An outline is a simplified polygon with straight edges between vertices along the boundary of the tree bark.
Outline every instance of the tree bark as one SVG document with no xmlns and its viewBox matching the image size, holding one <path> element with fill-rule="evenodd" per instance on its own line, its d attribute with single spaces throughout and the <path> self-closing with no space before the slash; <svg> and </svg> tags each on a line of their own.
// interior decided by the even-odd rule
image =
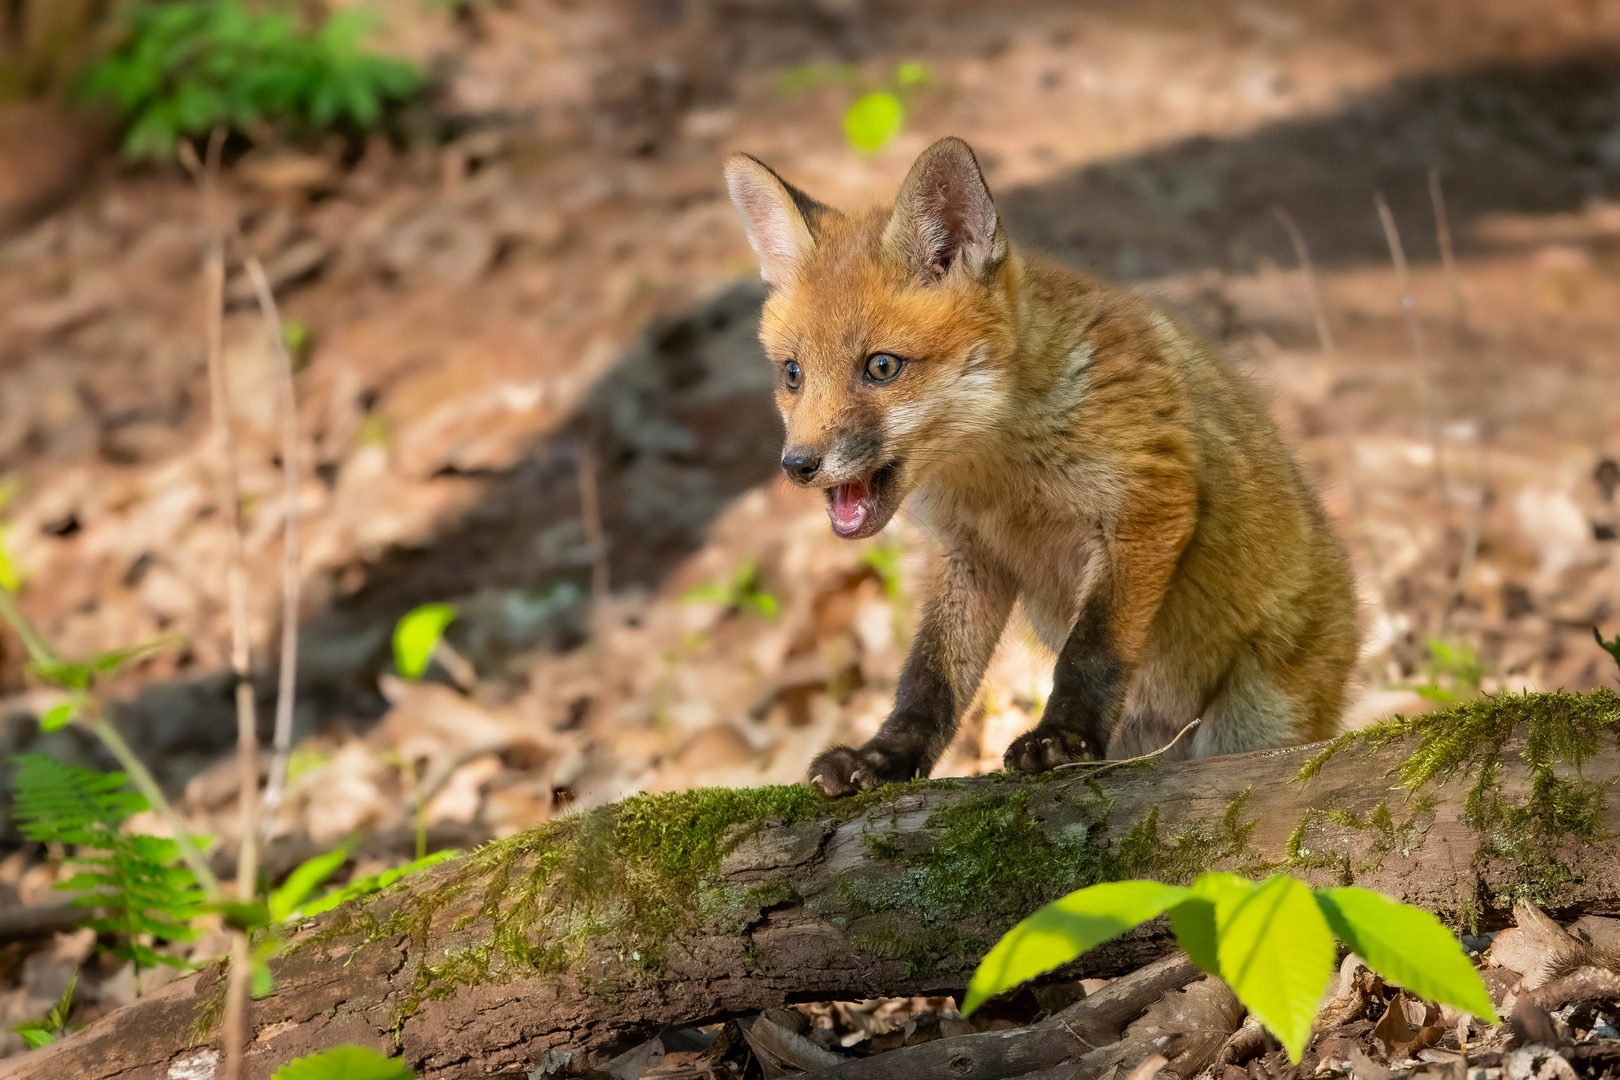
<svg viewBox="0 0 1620 1080">
<path fill-rule="evenodd" d="M 1410 738 L 1375 749 L 1360 743 L 1339 751 L 1307 785 L 1296 779 L 1316 746 L 1116 770 L 1094 781 L 1078 767 L 1027 781 L 993 777 L 909 785 L 856 804 L 813 804 L 801 813 L 734 824 L 698 885 L 636 898 L 613 883 L 655 870 L 614 865 L 629 856 L 609 842 L 575 848 L 574 861 L 535 863 L 593 822 L 627 812 L 613 807 L 570 819 L 497 872 L 489 849 L 465 865 L 446 864 L 365 904 L 351 904 L 300 930 L 274 967 L 277 991 L 253 1005 L 245 1076 L 261 1080 L 292 1058 L 348 1041 L 395 1053 L 434 1080 L 580 1070 L 667 1028 L 704 1023 L 794 1002 L 959 992 L 988 945 L 1034 907 L 1085 881 L 1129 875 L 1182 881 L 1209 867 L 1255 876 L 1286 869 L 1317 885 L 1354 881 L 1464 924 L 1489 925 L 1558 867 L 1552 905 L 1559 916 L 1620 913 L 1620 855 L 1612 845 L 1543 837 L 1528 849 L 1471 818 L 1464 802 L 1474 775 L 1460 768 L 1410 796 L 1391 777 L 1417 746 Z M 75 1077 L 91 1080 L 208 1080 L 217 1033 L 192 1044 L 197 1017 L 218 1000 L 222 979 L 215 968 L 165 988 L 2 1070 L 16 1080 Z M 1165 955 L 1173 944 L 1161 920 L 1097 948 L 1063 971 L 1062 977 L 1117 975 Z M 1611 837 L 1620 831 L 1620 813 L 1600 794 L 1620 773 L 1620 757 L 1609 744 L 1585 759 L 1578 781 L 1598 794 L 1586 824 Z M 1491 792 L 1510 808 L 1532 799 L 1522 741 L 1507 741 Z M 544 917 L 512 933 L 528 884 L 544 877 Z M 662 845 L 636 854 L 652 863 L 681 848 L 678 828 Z M 661 918 L 671 938 L 659 948 L 646 928 Z M 638 805 L 644 818 L 676 804 L 648 798 Z"/>
</svg>

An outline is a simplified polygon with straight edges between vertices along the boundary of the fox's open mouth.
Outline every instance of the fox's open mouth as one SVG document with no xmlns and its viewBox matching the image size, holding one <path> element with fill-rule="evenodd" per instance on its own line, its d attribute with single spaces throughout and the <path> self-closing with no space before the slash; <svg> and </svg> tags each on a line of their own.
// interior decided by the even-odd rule
<svg viewBox="0 0 1620 1080">
<path fill-rule="evenodd" d="M 852 539 L 874 535 L 888 523 L 898 507 L 895 481 L 898 470 L 898 462 L 890 462 L 864 477 L 827 488 L 828 512 L 833 530 L 840 537 Z"/>
</svg>

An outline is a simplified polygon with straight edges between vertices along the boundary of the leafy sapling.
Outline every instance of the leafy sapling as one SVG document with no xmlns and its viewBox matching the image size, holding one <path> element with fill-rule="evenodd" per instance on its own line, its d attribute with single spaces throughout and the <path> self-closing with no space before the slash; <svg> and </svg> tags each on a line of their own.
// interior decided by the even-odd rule
<svg viewBox="0 0 1620 1080">
<path fill-rule="evenodd" d="M 1045 906 L 1013 928 L 987 954 L 970 981 L 962 1012 L 967 1016 L 987 1000 L 1167 912 L 1179 945 L 1199 968 L 1225 981 L 1256 1020 L 1272 1032 L 1297 1064 L 1310 1038 L 1313 1019 L 1335 966 L 1335 934 L 1381 976 L 1419 996 L 1456 1007 L 1494 1024 L 1496 1015 L 1485 986 L 1455 938 L 1432 914 L 1356 886 L 1312 889 L 1294 877 L 1278 874 L 1256 883 L 1229 873 L 1209 872 L 1185 888 L 1143 880 L 1104 883 L 1079 890 Z"/>
<path fill-rule="evenodd" d="M 10 1029 L 21 1036 L 30 1049 L 37 1049 L 71 1033 L 69 1019 L 78 976 L 76 972 L 70 979 L 61 997 L 43 1019 L 25 1022 Z"/>
<path fill-rule="evenodd" d="M 733 611 L 747 612 L 766 618 L 773 618 L 781 608 L 777 597 L 764 588 L 757 559 L 749 558 L 743 562 L 729 583 L 697 586 L 687 592 L 682 599 L 689 601 L 718 603 Z"/>
</svg>

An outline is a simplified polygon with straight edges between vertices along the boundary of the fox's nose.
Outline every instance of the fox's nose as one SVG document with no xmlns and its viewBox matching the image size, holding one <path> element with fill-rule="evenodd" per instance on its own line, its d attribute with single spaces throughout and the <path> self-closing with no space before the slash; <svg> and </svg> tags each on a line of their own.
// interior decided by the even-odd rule
<svg viewBox="0 0 1620 1080">
<path fill-rule="evenodd" d="M 821 457 L 791 450 L 783 454 L 781 462 L 783 470 L 790 479 L 799 484 L 807 484 L 813 480 L 822 463 Z"/>
</svg>

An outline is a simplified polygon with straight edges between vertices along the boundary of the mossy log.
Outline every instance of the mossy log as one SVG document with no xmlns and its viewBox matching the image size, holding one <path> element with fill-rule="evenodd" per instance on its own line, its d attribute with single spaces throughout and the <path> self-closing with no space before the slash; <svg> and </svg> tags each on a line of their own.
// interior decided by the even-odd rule
<svg viewBox="0 0 1620 1080">
<path fill-rule="evenodd" d="M 1082 766 L 1031 779 L 920 780 L 837 803 L 821 803 L 803 786 L 639 797 L 500 842 L 299 929 L 275 963 L 276 993 L 253 1004 L 246 1076 L 261 1079 L 290 1058 L 348 1041 L 396 1053 L 434 1080 L 579 1070 L 663 1029 L 751 1013 L 788 1002 L 958 992 L 985 949 L 1017 919 L 1072 888 L 1104 879 L 1144 876 L 1179 882 L 1215 866 L 1254 876 L 1287 869 L 1315 883 L 1355 882 L 1432 910 L 1460 928 L 1493 925 L 1515 900 L 1535 899 L 1564 916 L 1620 913 L 1620 811 L 1605 794 L 1620 772 L 1620 695 L 1602 692 L 1487 700 L 1312 746 L 1211 759 L 1098 770 Z M 10 1078 L 211 1078 L 222 976 L 216 968 L 172 985 L 9 1067 Z M 1115 975 L 1163 955 L 1172 945 L 1163 925 L 1150 925 L 1089 953 L 1064 975 Z"/>
</svg>

